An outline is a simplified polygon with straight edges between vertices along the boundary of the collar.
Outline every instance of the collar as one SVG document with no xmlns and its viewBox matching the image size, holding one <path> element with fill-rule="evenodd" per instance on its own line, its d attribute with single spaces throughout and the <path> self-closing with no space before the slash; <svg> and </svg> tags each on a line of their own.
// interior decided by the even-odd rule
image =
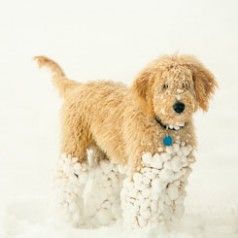
<svg viewBox="0 0 238 238">
<path fill-rule="evenodd" d="M 170 129 L 172 128 L 168 128 L 170 127 L 166 125 L 162 123 L 162 122 L 158 116 L 156 115 L 154 115 L 154 118 L 157 123 L 165 130 L 170 130 L 177 131 L 185 127 L 186 125 L 186 124 L 178 129 L 177 130 L 174 128 Z"/>
</svg>

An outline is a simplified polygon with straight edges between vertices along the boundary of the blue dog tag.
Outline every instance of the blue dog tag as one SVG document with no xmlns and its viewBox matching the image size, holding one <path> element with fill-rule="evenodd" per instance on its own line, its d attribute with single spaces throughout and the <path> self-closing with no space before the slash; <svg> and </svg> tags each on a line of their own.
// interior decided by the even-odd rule
<svg viewBox="0 0 238 238">
<path fill-rule="evenodd" d="M 165 138 L 164 136 L 163 143 L 165 146 L 171 146 L 173 142 L 172 137 L 170 136 L 166 136 Z"/>
</svg>

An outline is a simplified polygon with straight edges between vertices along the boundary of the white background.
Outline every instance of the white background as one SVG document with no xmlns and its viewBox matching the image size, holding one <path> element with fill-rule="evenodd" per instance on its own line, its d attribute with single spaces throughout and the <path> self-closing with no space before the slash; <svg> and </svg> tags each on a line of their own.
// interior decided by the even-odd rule
<svg viewBox="0 0 238 238">
<path fill-rule="evenodd" d="M 58 61 L 63 67 L 69 77 L 83 82 L 96 79 L 110 79 L 123 82 L 130 85 L 138 71 L 142 69 L 149 61 L 163 54 L 169 54 L 177 52 L 196 55 L 216 76 L 219 86 L 207 114 L 199 112 L 195 117 L 195 122 L 199 144 L 196 164 L 190 178 L 186 203 L 186 213 L 181 230 L 176 237 L 238 237 L 238 152 L 237 148 L 238 94 L 238 66 L 238 0 L 203 0 L 197 1 L 181 0 L 167 1 L 153 0 L 87 1 L 79 0 L 23 1 L 0 0 L 0 203 L 0 237 L 70 237 L 100 237 L 127 237 L 127 233 L 119 233 L 121 227 L 103 228 L 93 231 L 85 231 L 62 226 L 48 217 L 48 207 L 51 190 L 52 173 L 59 149 L 59 110 L 61 102 L 57 93 L 51 84 L 48 71 L 44 70 L 40 71 L 32 58 L 36 55 L 46 55 Z M 154 237 L 169 237 L 174 234 L 158 231 Z"/>
</svg>

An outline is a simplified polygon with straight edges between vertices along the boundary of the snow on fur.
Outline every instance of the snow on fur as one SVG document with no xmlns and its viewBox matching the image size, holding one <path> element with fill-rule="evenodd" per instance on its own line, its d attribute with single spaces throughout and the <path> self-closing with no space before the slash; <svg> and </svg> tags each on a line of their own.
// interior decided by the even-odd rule
<svg viewBox="0 0 238 238">
<path fill-rule="evenodd" d="M 121 189 L 120 176 L 116 165 L 108 161 L 100 161 L 98 165 L 96 166 L 92 164 L 90 165 L 85 163 L 83 164 L 78 163 L 76 158 L 69 159 L 64 156 L 62 156 L 59 161 L 56 182 L 59 211 L 62 210 L 61 215 L 76 226 L 95 227 L 93 228 L 103 225 L 109 225 L 119 218 L 121 213 L 120 208 L 120 196 L 119 194 Z"/>
<path fill-rule="evenodd" d="M 145 153 L 142 158 L 142 164 L 144 167 L 139 171 L 133 175 L 132 181 L 128 178 L 125 179 L 121 195 L 124 223 L 128 226 L 134 228 L 152 226 L 162 224 L 169 226 L 182 216 L 184 209 L 183 205 L 185 194 L 184 188 L 186 184 L 187 178 L 191 170 L 189 166 L 189 155 L 192 150 L 191 146 L 180 146 L 179 144 L 175 144 L 171 147 L 167 147 L 166 152 L 152 156 L 150 153 Z M 181 156 L 177 156 L 179 152 Z"/>
</svg>

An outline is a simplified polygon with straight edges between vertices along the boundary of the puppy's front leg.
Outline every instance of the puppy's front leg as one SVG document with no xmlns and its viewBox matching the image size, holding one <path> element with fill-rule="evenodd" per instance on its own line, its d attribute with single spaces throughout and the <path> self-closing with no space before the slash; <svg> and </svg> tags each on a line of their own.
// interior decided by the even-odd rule
<svg viewBox="0 0 238 238">
<path fill-rule="evenodd" d="M 158 225 L 165 225 L 168 227 L 182 215 L 184 210 L 183 201 L 184 201 L 185 193 L 184 188 L 186 184 L 187 178 L 191 170 L 188 163 L 188 157 L 184 156 L 178 157 L 175 152 L 176 146 L 174 146 L 161 153 L 157 153 L 152 156 L 150 153 L 145 153 L 142 157 L 140 170 L 132 174 L 131 179 L 129 176 L 124 182 L 121 197 L 123 214 L 125 225 L 131 228 L 144 227 Z M 189 152 L 189 147 L 186 151 Z"/>
</svg>

